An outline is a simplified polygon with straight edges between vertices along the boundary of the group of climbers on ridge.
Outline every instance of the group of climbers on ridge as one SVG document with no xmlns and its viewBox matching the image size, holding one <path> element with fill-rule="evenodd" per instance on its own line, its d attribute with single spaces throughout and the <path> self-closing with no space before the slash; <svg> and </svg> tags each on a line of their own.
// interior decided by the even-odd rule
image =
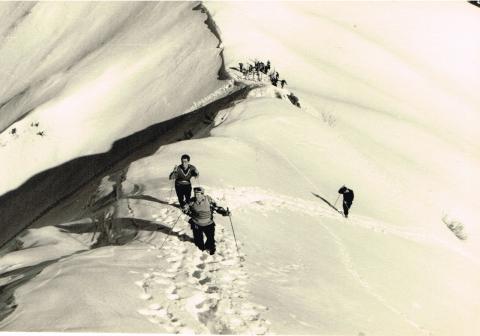
<svg viewBox="0 0 480 336">
<path fill-rule="evenodd" d="M 251 76 L 254 80 L 256 75 L 258 81 L 262 81 L 262 73 L 269 76 L 270 81 L 272 85 L 277 86 L 279 83 L 282 89 L 288 82 L 284 79 L 280 80 L 278 71 L 271 71 L 271 64 L 269 60 L 265 63 L 261 61 L 256 61 L 252 64 L 248 64 L 248 67 L 243 66 L 246 64 L 239 62 L 239 66 L 238 70 L 243 74 L 244 78 L 248 78 Z"/>
</svg>

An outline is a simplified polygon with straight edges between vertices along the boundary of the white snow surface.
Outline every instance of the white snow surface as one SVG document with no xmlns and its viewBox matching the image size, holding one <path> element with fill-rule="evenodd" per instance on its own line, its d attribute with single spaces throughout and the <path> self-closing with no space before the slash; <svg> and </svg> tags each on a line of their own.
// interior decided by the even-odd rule
<svg viewBox="0 0 480 336">
<path fill-rule="evenodd" d="M 474 32 L 480 30 L 480 9 L 461 2 L 370 2 L 366 3 L 324 2 L 210 2 L 206 4 L 220 31 L 227 69 L 247 60 L 269 60 L 288 84 L 286 91 L 267 86 L 254 89 L 246 99 L 220 112 L 209 137 L 190 139 L 162 147 L 154 154 L 129 165 L 121 196 L 94 214 L 71 214 L 71 221 L 26 231 L 0 254 L 1 285 L 16 283 L 12 296 L 16 308 L 0 322 L 0 331 L 147 332 L 151 333 L 371 335 L 476 335 L 480 329 L 480 250 L 476 191 L 480 185 L 476 173 L 480 167 L 478 133 L 480 101 L 474 90 L 480 83 L 479 70 L 480 43 Z M 81 92 L 122 107 L 122 113 L 99 104 L 81 113 L 75 103 L 70 117 L 88 124 L 112 123 L 109 139 L 78 135 L 75 144 L 41 145 L 45 157 L 63 162 L 94 145 L 100 150 L 127 128 L 130 133 L 144 126 L 188 111 L 190 107 L 225 84 L 216 79 L 220 63 L 214 37 L 203 31 L 201 40 L 210 45 L 201 57 L 191 53 L 199 46 L 192 45 L 185 62 L 191 65 L 201 60 L 209 64 L 207 73 L 191 73 L 188 81 L 178 82 L 181 75 L 162 63 L 156 63 L 158 80 L 174 99 L 179 89 L 190 92 L 187 100 L 175 99 L 157 117 L 140 121 L 132 107 L 148 110 L 148 101 L 157 101 L 160 88 L 148 86 L 151 77 L 139 76 L 136 81 L 150 90 L 130 107 L 123 104 L 135 95 L 127 71 L 109 71 L 124 93 L 102 92 L 91 86 L 52 98 L 60 105 Z M 168 174 L 184 152 L 189 153 L 201 176 L 192 183 L 204 186 L 207 193 L 232 211 L 232 218 L 216 216 L 217 255 L 201 253 L 190 241 L 191 233 L 186 216 L 168 203 L 176 200 Z M 168 25 L 184 43 L 206 27 L 199 13 L 191 11 L 192 4 L 161 4 L 144 12 L 154 22 L 162 22 L 161 6 L 180 12 Z M 350 216 L 346 220 L 312 192 L 334 203 L 342 183 L 356 192 Z M 93 217 L 112 219 L 111 240 L 120 244 L 92 248 L 102 234 L 91 221 Z M 61 119 L 52 102 L 37 107 L 40 123 L 53 123 L 52 114 Z M 143 35 L 154 45 L 164 36 L 125 27 L 127 36 Z M 443 221 L 462 222 L 467 240 L 459 240 Z M 107 197 L 113 181 L 106 176 L 92 198 Z M 290 91 L 299 97 L 302 109 L 274 96 Z M 40 167 L 4 173 L 17 183 Z M 11 143 L 3 151 L 17 146 L 32 154 L 37 143 Z M 119 59 L 128 68 L 138 63 L 140 53 Z M 113 62 L 100 56 L 91 66 L 102 70 Z M 178 51 L 168 44 L 161 59 L 170 59 Z M 70 79 L 81 84 L 85 75 L 77 73 Z M 100 75 L 95 82 L 100 86 L 110 82 Z M 115 17 L 107 5 L 100 4 L 108 16 Z M 118 117 L 122 126 L 114 131 Z"/>
<path fill-rule="evenodd" d="M 218 41 L 205 24 L 206 15 L 193 9 L 196 4 L 192 2 L 126 2 L 120 3 L 98 2 L 70 2 L 40 3 L 33 6 L 23 3 L 3 3 L 0 8 L 10 20 L 0 23 L 0 31 L 5 34 L 0 51 L 1 66 L 0 96 L 6 105 L 2 107 L 1 129 L 8 127 L 0 136 L 1 174 L 10 178 L 1 180 L 0 190 L 2 194 L 19 186 L 34 174 L 78 157 L 108 151 L 115 140 L 129 135 L 156 123 L 167 120 L 190 110 L 195 104 L 226 84 L 216 79 L 221 60 L 219 56 Z M 23 19 L 14 17 L 17 12 L 22 14 Z M 17 131 L 14 137 L 10 132 L 14 127 Z M 39 123 L 39 127 L 31 127 L 32 123 Z M 36 135 L 41 130 L 46 136 Z M 22 119 L 23 114 L 34 109 Z"/>
</svg>

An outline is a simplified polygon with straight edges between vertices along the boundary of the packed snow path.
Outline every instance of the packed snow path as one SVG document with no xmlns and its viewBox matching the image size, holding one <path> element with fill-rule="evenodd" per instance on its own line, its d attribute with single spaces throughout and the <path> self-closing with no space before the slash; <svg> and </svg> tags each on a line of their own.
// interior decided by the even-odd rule
<svg viewBox="0 0 480 336">
<path fill-rule="evenodd" d="M 167 236 L 158 247 L 150 244 L 151 248 L 158 250 L 157 258 L 167 262 L 167 267 L 149 268 L 135 284 L 140 288 L 139 298 L 146 301 L 145 309 L 139 309 L 138 313 L 145 316 L 151 322 L 158 325 L 165 331 L 171 333 L 191 333 L 238 334 L 242 333 L 257 334 L 264 334 L 268 332 L 268 322 L 260 316 L 261 312 L 268 308 L 248 302 L 247 294 L 248 272 L 244 267 L 242 255 L 237 255 L 235 243 L 231 237 L 231 233 L 226 233 L 224 227 L 217 225 L 216 230 L 217 254 L 212 256 L 197 249 L 193 244 L 189 244 L 175 237 Z M 171 223 L 176 226 L 171 230 L 179 236 L 185 235 L 189 225 L 182 216 L 176 225 L 177 210 L 168 209 L 155 216 L 155 221 Z"/>
</svg>

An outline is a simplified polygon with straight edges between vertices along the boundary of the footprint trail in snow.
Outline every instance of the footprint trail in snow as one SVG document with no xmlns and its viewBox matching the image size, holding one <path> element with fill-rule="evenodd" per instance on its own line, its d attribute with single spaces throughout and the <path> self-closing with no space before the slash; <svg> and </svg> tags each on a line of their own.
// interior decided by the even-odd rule
<svg viewBox="0 0 480 336">
<path fill-rule="evenodd" d="M 233 238 L 221 225 L 216 225 L 217 254 L 212 256 L 197 249 L 192 243 L 181 240 L 174 236 L 169 236 L 166 244 L 156 253 L 160 265 L 156 268 L 149 268 L 135 284 L 139 289 L 139 298 L 145 302 L 145 306 L 137 311 L 142 315 L 160 328 L 169 333 L 258 334 L 264 334 L 269 332 L 269 322 L 260 316 L 267 308 L 249 301 L 247 287 L 249 275 L 244 266 L 242 256 L 238 256 Z M 158 222 L 173 224 L 174 218 L 179 215 L 177 210 L 162 210 L 153 216 Z M 188 232 L 189 224 L 182 218 L 172 231 L 178 234 Z"/>
</svg>

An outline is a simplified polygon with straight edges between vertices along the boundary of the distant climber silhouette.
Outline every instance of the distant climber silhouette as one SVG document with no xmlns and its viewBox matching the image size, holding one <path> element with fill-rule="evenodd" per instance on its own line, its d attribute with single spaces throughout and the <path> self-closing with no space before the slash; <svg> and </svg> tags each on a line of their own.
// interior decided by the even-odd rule
<svg viewBox="0 0 480 336">
<path fill-rule="evenodd" d="M 348 218 L 349 210 L 352 204 L 354 197 L 354 195 L 353 190 L 352 190 L 348 188 L 344 185 L 337 192 L 343 195 L 343 206 L 344 214 L 345 218 Z"/>
</svg>

